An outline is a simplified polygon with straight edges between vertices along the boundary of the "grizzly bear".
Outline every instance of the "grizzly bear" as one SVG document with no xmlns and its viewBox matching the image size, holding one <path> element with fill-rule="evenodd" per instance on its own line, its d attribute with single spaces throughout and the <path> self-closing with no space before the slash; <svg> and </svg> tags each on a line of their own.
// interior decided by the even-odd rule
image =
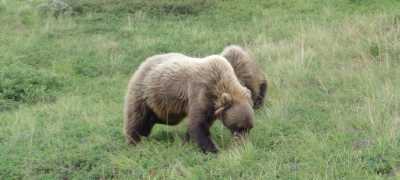
<svg viewBox="0 0 400 180">
<path fill-rule="evenodd" d="M 168 54 L 156 55 L 147 59 L 142 63 L 129 81 L 124 110 L 124 132 L 127 142 L 134 145 L 140 141 L 141 136 L 147 137 L 155 124 L 175 125 L 181 122 L 184 117 L 188 116 L 188 125 L 187 136 L 198 144 L 203 152 L 217 152 L 217 149 L 210 137 L 210 127 L 216 119 L 220 119 L 225 127 L 226 127 L 235 135 L 242 136 L 248 133 L 253 126 L 253 102 L 251 97 L 251 93 L 246 87 L 242 86 L 236 76 L 232 67 L 226 59 L 219 55 L 213 55 L 203 58 L 194 58 L 176 53 L 170 53 Z"/>
<path fill-rule="evenodd" d="M 227 59 L 232 66 L 237 77 L 243 86 L 247 87 L 251 91 L 252 97 L 254 104 L 254 108 L 257 109 L 263 105 L 267 90 L 267 81 L 263 71 L 259 67 L 256 62 L 248 52 L 241 47 L 237 45 L 232 45 L 225 47 L 221 55 Z"/>
</svg>

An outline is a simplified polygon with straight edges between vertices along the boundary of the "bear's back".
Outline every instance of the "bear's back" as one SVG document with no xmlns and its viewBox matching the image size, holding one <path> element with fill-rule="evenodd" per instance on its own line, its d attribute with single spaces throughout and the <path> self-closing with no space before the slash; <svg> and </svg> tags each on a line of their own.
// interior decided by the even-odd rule
<svg viewBox="0 0 400 180">
<path fill-rule="evenodd" d="M 144 64 L 147 71 L 143 81 L 143 92 L 148 106 L 152 108 L 155 113 L 160 117 L 172 117 L 175 115 L 183 114 L 186 112 L 186 108 L 188 101 L 188 90 L 192 77 L 195 73 L 194 70 L 197 65 L 200 61 L 200 59 L 188 57 L 182 54 L 174 53 L 167 53 L 169 54 L 158 55 L 148 58 Z M 147 66 L 151 66 L 150 68 L 146 68 Z"/>
<path fill-rule="evenodd" d="M 187 107 L 189 95 L 189 91 L 191 84 L 202 84 L 212 89 L 216 87 L 215 85 L 221 81 L 228 81 L 229 85 L 235 76 L 232 68 L 228 61 L 224 58 L 222 56 L 214 55 L 203 58 L 194 58 L 186 56 L 182 54 L 174 53 L 153 56 L 147 59 L 140 68 L 145 75 L 142 82 L 144 86 L 140 86 L 147 103 L 159 117 L 165 117 L 169 114 L 183 114 L 187 111 Z"/>
<path fill-rule="evenodd" d="M 174 98 L 182 100 L 188 97 L 187 91 L 191 83 L 211 85 L 223 79 L 228 75 L 235 76 L 232 67 L 226 59 L 218 55 L 214 55 L 203 58 L 194 58 L 186 56 L 182 54 L 174 53 L 154 56 L 149 62 L 152 68 L 147 71 L 144 80 L 144 84 L 146 84 L 146 92 L 149 92 L 149 95 L 158 94 L 162 96 Z"/>
</svg>

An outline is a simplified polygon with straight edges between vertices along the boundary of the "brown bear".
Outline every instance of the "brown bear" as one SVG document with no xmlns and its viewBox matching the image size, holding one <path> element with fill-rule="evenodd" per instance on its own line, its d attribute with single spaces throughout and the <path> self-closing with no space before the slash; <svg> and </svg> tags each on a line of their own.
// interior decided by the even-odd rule
<svg viewBox="0 0 400 180">
<path fill-rule="evenodd" d="M 248 89 L 241 85 L 234 72 L 233 68 L 225 58 L 219 55 L 214 55 L 203 58 L 194 58 L 175 53 L 156 55 L 147 59 L 142 63 L 129 81 L 124 110 L 124 132 L 128 143 L 135 144 L 140 141 L 141 136 L 147 137 L 150 133 L 152 128 L 156 123 L 160 124 L 173 125 L 180 123 L 183 118 L 187 116 L 189 120 L 187 136 L 192 139 L 199 145 L 203 152 L 217 152 L 217 149 L 210 137 L 210 127 L 216 119 L 221 119 L 224 126 L 228 128 L 232 133 L 240 136 L 248 133 L 253 126 L 253 102 L 251 98 L 251 93 Z"/>
<path fill-rule="evenodd" d="M 263 71 L 259 67 L 254 59 L 250 55 L 250 54 L 241 47 L 237 45 L 231 45 L 226 47 L 225 47 L 221 55 L 227 59 L 232 66 L 234 70 L 236 75 L 243 86 L 247 87 L 251 92 L 255 110 L 263 105 L 267 90 L 267 81 Z"/>
</svg>

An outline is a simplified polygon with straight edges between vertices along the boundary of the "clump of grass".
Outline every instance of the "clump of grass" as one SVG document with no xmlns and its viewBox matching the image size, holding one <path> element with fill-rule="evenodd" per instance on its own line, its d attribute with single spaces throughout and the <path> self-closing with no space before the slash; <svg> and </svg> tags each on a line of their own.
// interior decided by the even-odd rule
<svg viewBox="0 0 400 180">
<path fill-rule="evenodd" d="M 104 72 L 95 61 L 86 60 L 82 59 L 77 59 L 73 64 L 73 69 L 76 74 L 87 77 L 92 77 L 90 78 L 96 77 L 104 73 Z"/>
<path fill-rule="evenodd" d="M 370 157 L 366 159 L 365 158 L 366 164 L 366 169 L 370 170 L 375 173 L 379 175 L 384 175 L 389 174 L 392 170 L 393 169 L 388 160 L 385 159 L 381 156 L 378 156 L 374 157 Z"/>
<path fill-rule="evenodd" d="M 10 65 L 5 65 L 0 68 L 0 111 L 2 111 L 14 108 L 17 104 L 22 103 L 27 103 L 31 104 L 36 103 L 40 101 L 51 101 L 55 100 L 56 91 L 61 89 L 62 85 L 62 81 L 59 77 L 52 73 L 44 70 L 38 70 L 31 67 L 31 66 L 20 63 L 14 63 Z"/>
<path fill-rule="evenodd" d="M 160 0 L 162 1 L 143 1 L 145 2 L 142 7 L 144 7 L 144 10 L 150 12 L 151 14 L 160 16 L 165 15 L 197 15 L 201 12 L 206 10 L 212 6 L 213 5 L 213 1 L 209 0 L 185 0 L 173 1 L 169 0 L 167 1 L 163 0 L 165 1 Z"/>
</svg>

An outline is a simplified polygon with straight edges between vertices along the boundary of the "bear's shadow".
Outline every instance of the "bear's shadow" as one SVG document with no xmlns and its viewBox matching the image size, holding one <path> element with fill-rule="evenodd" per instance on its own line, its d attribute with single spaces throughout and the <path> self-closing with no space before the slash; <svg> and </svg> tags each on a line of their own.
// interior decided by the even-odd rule
<svg viewBox="0 0 400 180">
<path fill-rule="evenodd" d="M 148 139 L 150 140 L 162 142 L 176 142 L 174 141 L 179 140 L 183 141 L 184 139 L 185 134 L 181 132 L 176 132 L 164 131 L 160 131 L 151 135 Z"/>
<path fill-rule="evenodd" d="M 187 135 L 186 137 L 186 132 L 176 131 L 160 130 L 162 131 L 157 131 L 151 134 L 147 139 L 147 140 L 155 142 L 164 143 L 173 143 L 192 144 L 196 144 L 192 139 L 188 139 Z M 224 149 L 233 145 L 232 142 L 232 137 L 226 132 L 218 132 L 220 133 L 215 133 L 212 138 L 215 144 Z"/>
</svg>

